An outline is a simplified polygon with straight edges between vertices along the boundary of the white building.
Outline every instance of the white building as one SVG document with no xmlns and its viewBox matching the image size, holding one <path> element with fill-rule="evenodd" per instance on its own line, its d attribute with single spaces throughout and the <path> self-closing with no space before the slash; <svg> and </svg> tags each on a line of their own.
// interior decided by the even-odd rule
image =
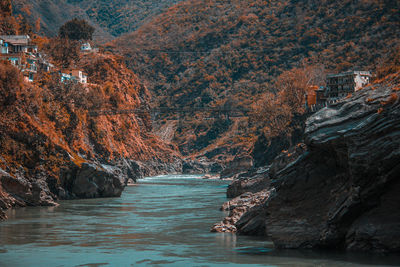
<svg viewBox="0 0 400 267">
<path fill-rule="evenodd" d="M 69 81 L 73 80 L 73 77 L 69 74 L 65 73 L 61 73 L 61 76 L 60 81 L 63 82 Z"/>
<path fill-rule="evenodd" d="M 87 74 L 85 73 L 81 70 L 75 69 L 71 69 L 73 70 L 66 70 L 61 73 L 61 82 L 63 82 L 67 80 L 75 80 L 80 83 L 82 84 L 86 84 L 88 80 L 87 78 Z"/>
<path fill-rule="evenodd" d="M 91 43 L 83 43 L 81 46 L 81 51 L 86 52 L 90 52 L 92 49 L 91 45 L 89 44 Z"/>
</svg>

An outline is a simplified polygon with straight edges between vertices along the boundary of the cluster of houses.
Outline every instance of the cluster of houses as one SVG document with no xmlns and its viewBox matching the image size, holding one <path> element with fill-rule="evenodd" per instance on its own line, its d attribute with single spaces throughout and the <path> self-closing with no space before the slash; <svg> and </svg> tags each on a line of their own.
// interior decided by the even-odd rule
<svg viewBox="0 0 400 267">
<path fill-rule="evenodd" d="M 326 87 L 321 87 L 313 88 L 312 92 L 306 95 L 306 107 L 309 111 L 313 112 L 318 110 L 328 105 L 336 102 L 359 90 L 365 86 L 370 83 L 372 75 L 370 71 L 350 71 L 342 73 L 327 75 Z"/>
<path fill-rule="evenodd" d="M 72 81 L 78 82 L 82 84 L 87 84 L 88 80 L 87 74 L 83 71 L 79 69 L 60 70 L 56 70 L 55 66 L 48 61 L 38 50 L 37 45 L 32 42 L 31 38 L 27 35 L 8 35 L 6 36 L 0 36 L 0 60 L 5 60 L 10 62 L 15 66 L 20 69 L 27 81 L 33 82 L 37 73 L 41 71 L 46 72 L 58 73 L 61 82 Z M 326 87 L 319 87 L 313 88 L 311 93 L 306 94 L 305 98 L 307 110 L 314 112 L 328 105 L 336 102 L 359 90 L 370 82 L 371 77 L 371 72 L 367 71 L 350 71 L 342 73 L 327 75 Z M 87 53 L 98 52 L 98 49 L 92 48 L 90 43 L 83 43 L 80 48 L 82 53 Z"/>
<path fill-rule="evenodd" d="M 88 81 L 87 75 L 84 71 L 77 69 L 63 70 L 59 70 L 45 58 L 43 54 L 38 52 L 38 47 L 31 39 L 29 35 L 4 35 L 0 37 L 0 60 L 8 61 L 22 72 L 26 80 L 27 81 L 31 82 L 35 81 L 36 76 L 39 72 L 58 73 L 60 77 L 60 82 L 75 81 L 86 85 Z M 81 53 L 95 52 L 95 49 L 92 48 L 88 42 L 81 45 Z"/>
</svg>

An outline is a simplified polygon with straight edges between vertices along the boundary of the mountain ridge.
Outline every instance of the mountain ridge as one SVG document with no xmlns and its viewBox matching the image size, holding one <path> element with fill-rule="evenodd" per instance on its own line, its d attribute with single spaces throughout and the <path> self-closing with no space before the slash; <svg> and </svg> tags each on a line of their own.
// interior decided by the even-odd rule
<svg viewBox="0 0 400 267">
<path fill-rule="evenodd" d="M 348 0 L 339 2 L 326 0 L 317 2 L 312 0 L 304 1 L 209 1 L 187 0 L 172 7 L 135 31 L 116 39 L 108 44 L 108 49 L 118 52 L 126 58 L 127 65 L 139 75 L 153 94 L 158 106 L 173 107 L 220 107 L 227 106 L 252 108 L 253 103 L 266 97 L 275 97 L 283 86 L 281 82 L 292 72 L 313 67 L 321 69 L 320 81 L 313 85 L 324 85 L 323 77 L 328 72 L 337 72 L 352 69 L 363 69 L 374 70 L 396 47 L 400 38 L 400 27 L 399 4 L 384 0 L 356 2 Z M 184 130 L 176 129 L 175 139 L 184 154 L 196 154 L 205 148 L 197 145 L 208 132 L 215 131 L 215 127 L 200 122 L 203 115 L 198 113 L 196 117 L 185 116 Z M 229 153 L 246 153 L 249 149 L 248 142 L 254 142 L 254 134 L 259 134 L 259 126 L 244 121 L 242 128 L 253 129 L 249 131 L 244 130 L 234 133 L 237 129 L 231 121 L 224 131 L 218 133 L 218 137 L 239 135 L 243 141 L 240 149 Z M 202 155 L 209 152 L 214 155 L 215 148 L 227 151 L 234 144 L 239 144 L 231 137 L 217 145 L 215 139 L 210 142 L 210 147 Z M 174 113 L 164 117 L 168 119 L 174 118 Z M 196 129 L 206 128 L 198 134 Z"/>
<path fill-rule="evenodd" d="M 100 42 L 110 41 L 117 36 L 133 31 L 147 20 L 165 10 L 172 5 L 181 0 L 165 0 L 161 1 L 153 0 L 132 1 L 122 0 L 113 1 L 99 0 L 94 1 L 90 0 L 13 0 L 13 8 L 15 14 L 21 14 L 29 20 L 32 25 L 40 18 L 41 29 L 40 33 L 50 36 L 56 36 L 58 32 L 58 28 L 67 21 L 75 17 L 86 20 L 96 28 L 94 39 Z"/>
</svg>

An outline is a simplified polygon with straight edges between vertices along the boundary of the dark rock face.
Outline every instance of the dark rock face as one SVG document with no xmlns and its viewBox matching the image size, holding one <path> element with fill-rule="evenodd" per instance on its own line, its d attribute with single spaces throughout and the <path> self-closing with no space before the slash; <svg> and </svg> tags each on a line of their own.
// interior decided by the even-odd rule
<svg viewBox="0 0 400 267">
<path fill-rule="evenodd" d="M 48 185 L 44 179 L 38 179 L 34 181 L 30 181 L 24 177 L 14 177 L 4 171 L 0 169 L 0 220 L 7 219 L 5 215 L 4 210 L 17 206 L 21 207 L 30 206 L 54 206 L 59 205 L 54 201 L 58 198 L 49 190 Z"/>
<path fill-rule="evenodd" d="M 227 178 L 237 175 L 235 176 L 242 174 L 240 173 L 245 173 L 249 171 L 253 166 L 253 161 L 252 157 L 248 156 L 240 156 L 242 157 L 237 157 L 231 161 L 227 163 L 227 165 L 225 169 L 220 173 L 221 178 Z"/>
<path fill-rule="evenodd" d="M 257 177 L 249 179 L 239 179 L 235 180 L 228 186 L 227 193 L 227 197 L 230 198 L 234 198 L 239 196 L 247 192 L 255 193 L 260 191 L 269 187 L 270 183 L 270 179 L 268 177 L 264 176 L 259 176 L 261 177 Z"/>
<path fill-rule="evenodd" d="M 195 174 L 210 173 L 214 174 L 218 173 L 222 171 L 223 167 L 222 165 L 216 162 L 211 162 L 207 160 L 203 159 L 204 160 L 193 161 L 195 160 L 186 160 L 183 162 L 182 169 L 182 173 L 187 174 Z"/>
<path fill-rule="evenodd" d="M 127 183 L 128 177 L 124 175 L 120 168 L 107 165 L 86 162 L 78 166 L 72 162 L 69 167 L 61 172 L 60 179 L 60 185 L 58 188 L 58 196 L 62 199 L 90 198 L 109 197 L 119 197 Z"/>
<path fill-rule="evenodd" d="M 305 125 L 306 115 L 298 115 L 293 118 L 292 123 L 288 127 L 289 132 L 290 130 L 290 135 L 282 135 L 268 138 L 263 134 L 259 136 L 255 144 L 252 152 L 252 156 L 254 159 L 254 167 L 258 168 L 259 167 L 271 164 L 274 160 L 282 151 L 290 148 L 292 144 L 296 144 L 302 141 L 303 137 L 304 129 Z"/>
<path fill-rule="evenodd" d="M 400 177 L 400 92 L 393 90 L 388 86 L 377 86 L 377 88 L 367 88 L 356 93 L 352 98 L 344 100 L 328 108 L 323 109 L 308 119 L 305 134 L 306 150 L 294 156 L 289 164 L 282 164 L 282 160 L 276 159 L 270 168 L 271 188 L 275 191 L 264 204 L 258 206 L 257 212 L 246 212 L 235 226 L 239 233 L 250 234 L 263 231 L 264 235 L 271 237 L 277 247 L 284 248 L 313 248 L 317 247 L 342 248 L 353 250 L 400 251 L 400 211 L 399 207 Z M 253 228 L 250 232 L 245 227 L 253 220 L 260 221 L 260 214 L 264 223 L 258 225 L 259 231 Z"/>
<path fill-rule="evenodd" d="M 118 164 L 126 176 L 134 180 L 135 181 L 141 179 L 145 177 L 158 175 L 172 173 L 178 173 L 182 172 L 182 160 L 177 159 L 173 162 L 163 162 L 158 160 L 146 161 L 145 162 L 141 161 L 127 160 L 122 164 Z"/>
<path fill-rule="evenodd" d="M 74 195 L 80 198 L 88 198 L 111 197 L 119 197 L 121 194 L 126 184 L 125 178 L 121 177 L 121 173 L 118 168 L 104 165 L 99 166 L 93 165 L 95 164 L 84 163 L 78 171 L 74 180 L 71 192 Z"/>
<path fill-rule="evenodd" d="M 214 225 L 211 229 L 212 232 L 237 232 L 237 226 L 239 226 L 242 231 L 245 229 L 250 233 L 255 234 L 263 234 L 262 225 L 264 225 L 264 221 L 262 216 L 260 217 L 256 216 L 251 218 L 251 222 L 247 221 L 243 224 L 245 213 L 247 217 L 250 214 L 256 213 L 260 209 L 259 205 L 265 202 L 268 198 L 271 192 L 267 190 L 265 190 L 255 193 L 245 193 L 223 204 L 220 210 L 229 211 L 229 215 L 225 217 L 223 221 Z"/>
<path fill-rule="evenodd" d="M 268 164 L 270 164 L 275 157 L 280 154 L 282 150 L 288 149 L 290 147 L 290 143 L 287 137 L 278 136 L 273 138 L 269 139 L 262 134 L 258 138 L 254 146 L 252 153 L 252 155 L 255 160 L 255 167 L 259 167 Z"/>
</svg>

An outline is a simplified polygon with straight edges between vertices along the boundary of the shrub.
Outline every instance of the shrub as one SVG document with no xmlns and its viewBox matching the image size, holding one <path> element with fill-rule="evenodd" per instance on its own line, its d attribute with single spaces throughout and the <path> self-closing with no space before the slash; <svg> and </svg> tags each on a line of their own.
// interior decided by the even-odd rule
<svg viewBox="0 0 400 267">
<path fill-rule="evenodd" d="M 0 107 L 11 105 L 16 101 L 18 92 L 23 86 L 23 79 L 22 75 L 18 69 L 13 66 L 8 62 L 0 62 Z"/>
</svg>

